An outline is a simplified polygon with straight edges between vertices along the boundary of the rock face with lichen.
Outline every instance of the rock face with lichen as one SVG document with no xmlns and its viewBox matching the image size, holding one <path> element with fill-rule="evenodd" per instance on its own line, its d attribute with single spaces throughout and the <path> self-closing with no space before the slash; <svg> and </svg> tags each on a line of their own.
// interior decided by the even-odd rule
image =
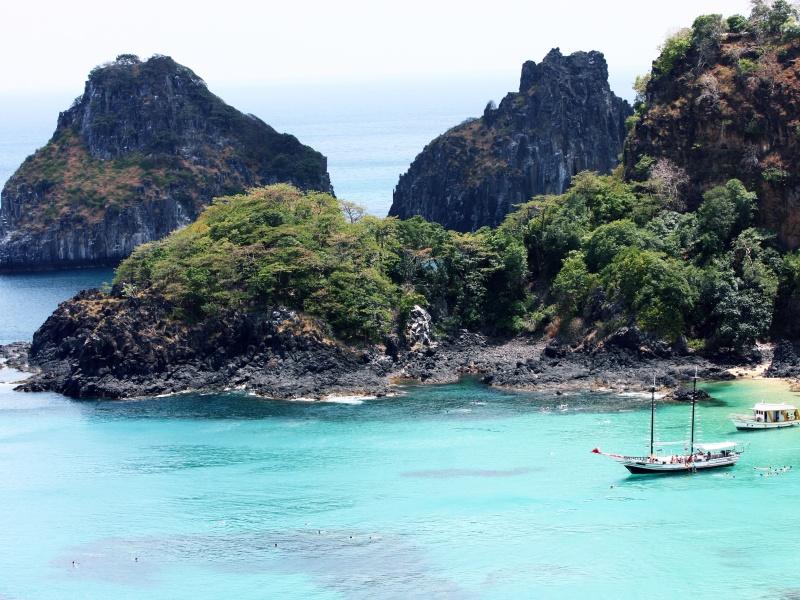
<svg viewBox="0 0 800 600">
<path fill-rule="evenodd" d="M 453 229 L 467 231 L 499 224 L 515 205 L 530 200 L 534 195 L 563 193 L 573 175 L 584 170 L 607 172 L 617 166 L 625 135 L 625 119 L 632 113 L 628 103 L 614 95 L 609 86 L 607 63 L 600 52 L 577 52 L 566 57 L 555 48 L 539 64 L 529 61 L 523 65 L 519 92 L 508 94 L 496 108 L 490 104 L 481 118 L 467 121 L 436 138 L 418 155 L 407 172 L 400 177 L 389 214 L 403 218 L 419 215 Z"/>
<path fill-rule="evenodd" d="M 68 110 L 60 114 L 53 139 L 24 162 L 3 188 L 0 210 L 0 271 L 11 271 L 116 264 L 141 243 L 162 238 L 175 229 L 190 223 L 215 196 L 241 192 L 247 188 L 285 181 L 304 189 L 332 192 L 325 157 L 287 134 L 282 134 L 254 116 L 241 113 L 210 92 L 203 81 L 189 69 L 162 55 L 143 61 L 132 55 L 122 55 L 115 61 L 92 70 L 83 93 Z"/>
<path fill-rule="evenodd" d="M 694 208 L 701 202 L 703 191 L 737 177 L 758 194 L 761 224 L 776 232 L 781 242 L 790 249 L 800 246 L 800 74 L 800 39 L 787 40 L 779 34 L 756 30 L 751 21 L 743 31 L 721 33 L 703 38 L 689 30 L 676 34 L 685 36 L 687 49 L 669 62 L 661 58 L 655 62 L 650 78 L 637 109 L 624 154 L 626 177 L 642 180 L 652 175 L 652 166 L 658 161 L 667 161 L 686 181 L 683 191 L 689 208 Z"/>
</svg>

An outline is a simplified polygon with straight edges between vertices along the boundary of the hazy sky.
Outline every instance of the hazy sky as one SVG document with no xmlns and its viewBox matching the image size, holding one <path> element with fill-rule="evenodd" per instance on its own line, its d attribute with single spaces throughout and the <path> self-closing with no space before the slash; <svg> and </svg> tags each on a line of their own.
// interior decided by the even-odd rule
<svg viewBox="0 0 800 600">
<path fill-rule="evenodd" d="M 364 1 L 360 0 L 292 1 L 195 0 L 191 2 L 156 0 L 117 2 L 94 0 L 4 0 L 0 9 L 0 54 L 0 94 L 71 90 L 77 96 L 90 68 L 127 51 L 145 57 L 155 53 L 167 54 L 196 71 L 212 89 L 234 85 L 275 84 L 282 82 L 340 83 L 406 79 L 479 77 L 490 74 L 517 73 L 524 59 L 540 60 L 551 47 L 558 46 L 565 52 L 594 49 L 604 52 L 610 65 L 612 84 L 618 93 L 624 93 L 634 74 L 647 71 L 665 34 L 690 24 L 698 13 L 749 13 L 749 0 L 566 0 L 541 2 L 530 0 L 445 0 Z"/>
</svg>

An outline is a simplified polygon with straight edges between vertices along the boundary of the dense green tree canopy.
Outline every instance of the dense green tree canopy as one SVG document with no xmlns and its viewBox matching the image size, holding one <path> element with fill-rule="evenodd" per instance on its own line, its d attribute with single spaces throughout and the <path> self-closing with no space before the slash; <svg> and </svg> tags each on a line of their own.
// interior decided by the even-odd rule
<svg viewBox="0 0 800 600">
<path fill-rule="evenodd" d="M 287 185 L 275 185 L 216 200 L 195 223 L 161 241 L 140 247 L 117 271 L 116 283 L 126 294 L 156 293 L 175 305 L 176 319 L 205 319 L 230 310 L 259 312 L 281 305 L 319 317 L 333 336 L 349 342 L 376 342 L 392 331 L 401 331 L 410 309 L 416 304 L 428 308 L 441 332 L 464 328 L 498 334 L 538 330 L 556 316 L 555 325 L 580 317 L 581 328 L 606 330 L 627 323 L 670 341 L 681 335 L 703 341 L 706 346 L 741 351 L 769 334 L 775 311 L 786 318 L 797 318 L 800 295 L 800 261 L 795 254 L 781 255 L 771 232 L 753 228 L 756 199 L 737 179 L 707 191 L 696 212 L 675 212 L 651 195 L 649 186 L 623 182 L 618 176 L 579 173 L 565 195 L 540 197 L 520 206 L 500 227 L 462 235 L 416 217 L 403 221 L 366 215 L 360 207 L 321 193 L 305 193 Z"/>
<path fill-rule="evenodd" d="M 208 318 L 227 310 L 258 311 L 281 305 L 321 317 L 335 336 L 354 341 L 377 341 L 395 327 L 398 319 L 416 302 L 428 307 L 442 326 L 506 331 L 524 307 L 527 253 L 521 241 L 496 230 L 482 230 L 474 234 L 458 234 L 418 218 L 403 221 L 365 217 L 360 209 L 322 193 L 304 193 L 288 185 L 274 185 L 239 195 L 217 199 L 195 223 L 162 241 L 142 246 L 118 268 L 115 281 L 130 293 L 146 290 L 161 295 L 176 306 L 176 317 L 188 319 Z"/>
</svg>

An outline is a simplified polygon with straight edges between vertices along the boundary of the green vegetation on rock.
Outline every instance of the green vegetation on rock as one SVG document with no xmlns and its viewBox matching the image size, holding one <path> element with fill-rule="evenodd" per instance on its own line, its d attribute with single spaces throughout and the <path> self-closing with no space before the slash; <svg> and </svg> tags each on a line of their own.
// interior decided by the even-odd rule
<svg viewBox="0 0 800 600">
<path fill-rule="evenodd" d="M 441 326 L 509 331 L 515 317 L 525 311 L 526 255 L 522 242 L 501 230 L 484 229 L 472 234 L 453 233 L 417 217 L 406 221 L 370 217 L 347 219 L 341 209 L 347 205 L 327 194 L 300 191 L 290 185 L 273 185 L 244 194 L 217 199 L 193 224 L 161 241 L 141 246 L 119 267 L 115 280 L 129 293 L 154 292 L 175 305 L 178 319 L 205 319 L 228 310 L 261 311 L 280 306 L 300 310 L 321 318 L 336 336 L 348 341 L 379 341 L 414 304 L 426 305 Z"/>
<path fill-rule="evenodd" d="M 173 305 L 175 318 L 192 321 L 213 318 L 227 311 L 261 312 L 284 306 L 317 317 L 332 337 L 351 342 L 378 342 L 390 333 L 402 331 L 409 311 L 416 303 L 429 309 L 441 334 L 463 328 L 497 334 L 536 331 L 549 323 L 552 331 L 606 334 L 623 324 L 634 325 L 656 337 L 673 341 L 682 335 L 712 349 L 742 351 L 770 332 L 774 310 L 793 313 L 793 298 L 800 296 L 800 262 L 793 253 L 782 257 L 771 232 L 753 227 L 756 196 L 735 179 L 709 190 L 697 212 L 676 213 L 636 184 L 623 182 L 618 175 L 604 176 L 586 172 L 577 175 L 571 188 L 561 196 L 542 196 L 518 207 L 500 227 L 463 235 L 417 217 L 403 221 L 362 215 L 356 206 L 323 193 L 303 192 L 289 185 L 268 186 L 240 195 L 218 198 L 192 225 L 162 240 L 139 247 L 118 269 L 115 282 L 126 295 L 150 294 L 162 297 Z"/>
</svg>

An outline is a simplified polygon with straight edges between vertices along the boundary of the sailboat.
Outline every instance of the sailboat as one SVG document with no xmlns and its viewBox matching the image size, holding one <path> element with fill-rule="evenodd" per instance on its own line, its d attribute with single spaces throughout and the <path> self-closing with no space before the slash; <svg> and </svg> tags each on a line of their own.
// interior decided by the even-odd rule
<svg viewBox="0 0 800 600">
<path fill-rule="evenodd" d="M 681 454 L 659 455 L 654 451 L 656 444 L 654 440 L 655 424 L 655 398 L 656 380 L 654 376 L 651 394 L 650 454 L 646 456 L 630 456 L 603 452 L 598 448 L 593 448 L 592 453 L 607 456 L 626 467 L 631 474 L 664 474 L 694 472 L 700 470 L 731 466 L 735 465 L 741 454 L 734 442 L 700 443 L 695 444 L 694 438 L 695 426 L 697 372 L 694 373 L 693 384 L 691 422 L 691 432 L 687 454 Z"/>
</svg>

